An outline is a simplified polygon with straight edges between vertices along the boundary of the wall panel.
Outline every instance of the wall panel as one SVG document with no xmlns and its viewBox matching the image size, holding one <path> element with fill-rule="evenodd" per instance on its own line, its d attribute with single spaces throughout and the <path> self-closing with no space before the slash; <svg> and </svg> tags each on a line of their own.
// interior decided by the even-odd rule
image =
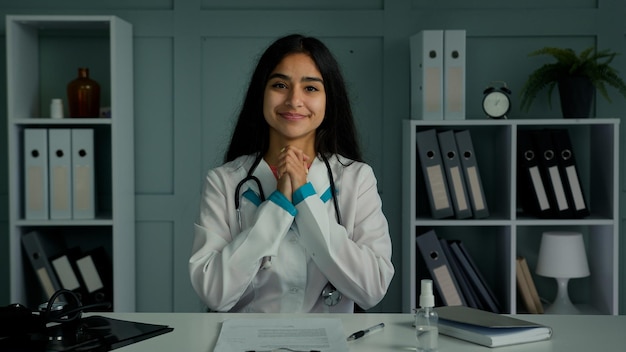
<svg viewBox="0 0 626 352">
<path fill-rule="evenodd" d="M 136 171 L 136 194 L 172 194 L 174 190 L 174 135 L 173 128 L 174 124 L 173 53 L 173 39 L 166 37 L 141 37 L 135 39 L 134 49 L 135 75 L 135 149 Z M 151 79 L 141 79 L 147 77 Z"/>
<path fill-rule="evenodd" d="M 137 311 L 152 312 L 168 312 L 173 311 L 174 303 L 174 261 L 173 248 L 174 244 L 173 223 L 165 221 L 155 221 L 153 222 L 138 222 L 136 228 L 136 256 L 137 264 L 136 269 L 137 287 Z"/>
</svg>

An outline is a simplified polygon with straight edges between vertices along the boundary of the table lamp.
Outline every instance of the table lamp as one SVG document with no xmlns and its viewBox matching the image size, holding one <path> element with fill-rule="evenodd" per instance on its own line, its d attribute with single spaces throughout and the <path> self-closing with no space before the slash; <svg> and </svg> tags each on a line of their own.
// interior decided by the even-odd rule
<svg viewBox="0 0 626 352">
<path fill-rule="evenodd" d="M 570 300 L 568 292 L 568 283 L 571 278 L 582 278 L 590 275 L 582 234 L 581 233 L 565 231 L 543 232 L 541 241 L 536 270 L 537 275 L 555 278 L 558 285 L 558 292 L 556 298 L 552 304 L 544 311 L 549 314 L 579 314 L 578 309 L 574 306 Z"/>
</svg>

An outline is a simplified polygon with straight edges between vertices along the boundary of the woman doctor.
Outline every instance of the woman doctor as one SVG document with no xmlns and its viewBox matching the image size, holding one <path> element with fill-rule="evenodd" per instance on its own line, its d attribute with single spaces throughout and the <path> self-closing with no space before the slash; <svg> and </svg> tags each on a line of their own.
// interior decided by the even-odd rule
<svg viewBox="0 0 626 352">
<path fill-rule="evenodd" d="M 391 257 L 391 242 L 373 170 L 362 161 L 348 96 L 338 64 L 324 44 L 315 38 L 289 34 L 271 44 L 261 57 L 253 74 L 225 158 L 225 164 L 208 172 L 205 180 L 189 265 L 191 281 L 196 292 L 211 310 L 229 312 L 352 312 L 355 303 L 364 309 L 374 306 L 384 297 L 394 273 Z"/>
</svg>

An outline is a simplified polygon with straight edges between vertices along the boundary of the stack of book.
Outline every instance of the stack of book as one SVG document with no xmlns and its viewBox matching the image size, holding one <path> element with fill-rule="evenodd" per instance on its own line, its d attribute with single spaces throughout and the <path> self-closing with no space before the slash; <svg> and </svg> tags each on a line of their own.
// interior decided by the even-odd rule
<svg viewBox="0 0 626 352">
<path fill-rule="evenodd" d="M 439 131 L 432 129 L 417 132 L 417 150 L 430 206 L 432 218 L 439 219 L 453 217 L 458 219 L 473 218 L 485 218 L 489 216 L 489 212 L 476 159 L 470 131 L 466 130 L 455 131 L 451 130 Z"/>
<path fill-rule="evenodd" d="M 552 335 L 552 328 L 544 325 L 499 314 L 478 310 L 472 308 L 459 306 L 439 307 L 435 309 L 439 316 L 439 333 L 488 347 L 495 347 L 549 340 Z"/>
<path fill-rule="evenodd" d="M 424 278 L 432 278 L 436 291 L 436 306 L 466 306 L 495 313 L 501 313 L 501 306 L 497 298 L 469 253 L 461 241 L 441 239 L 437 236 L 434 230 L 430 230 L 416 238 L 419 256 L 422 260 L 421 265 L 428 270 L 418 272 Z"/>
</svg>

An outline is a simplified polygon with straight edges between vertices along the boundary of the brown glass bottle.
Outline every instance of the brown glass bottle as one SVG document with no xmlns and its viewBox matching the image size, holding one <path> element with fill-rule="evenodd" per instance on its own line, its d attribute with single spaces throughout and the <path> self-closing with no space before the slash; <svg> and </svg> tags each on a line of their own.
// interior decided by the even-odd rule
<svg viewBox="0 0 626 352">
<path fill-rule="evenodd" d="M 77 78 L 68 83 L 67 87 L 67 91 L 69 112 L 69 116 L 73 118 L 94 118 L 99 117 L 100 101 L 100 87 L 97 82 L 89 78 L 89 68 L 79 68 Z"/>
</svg>

